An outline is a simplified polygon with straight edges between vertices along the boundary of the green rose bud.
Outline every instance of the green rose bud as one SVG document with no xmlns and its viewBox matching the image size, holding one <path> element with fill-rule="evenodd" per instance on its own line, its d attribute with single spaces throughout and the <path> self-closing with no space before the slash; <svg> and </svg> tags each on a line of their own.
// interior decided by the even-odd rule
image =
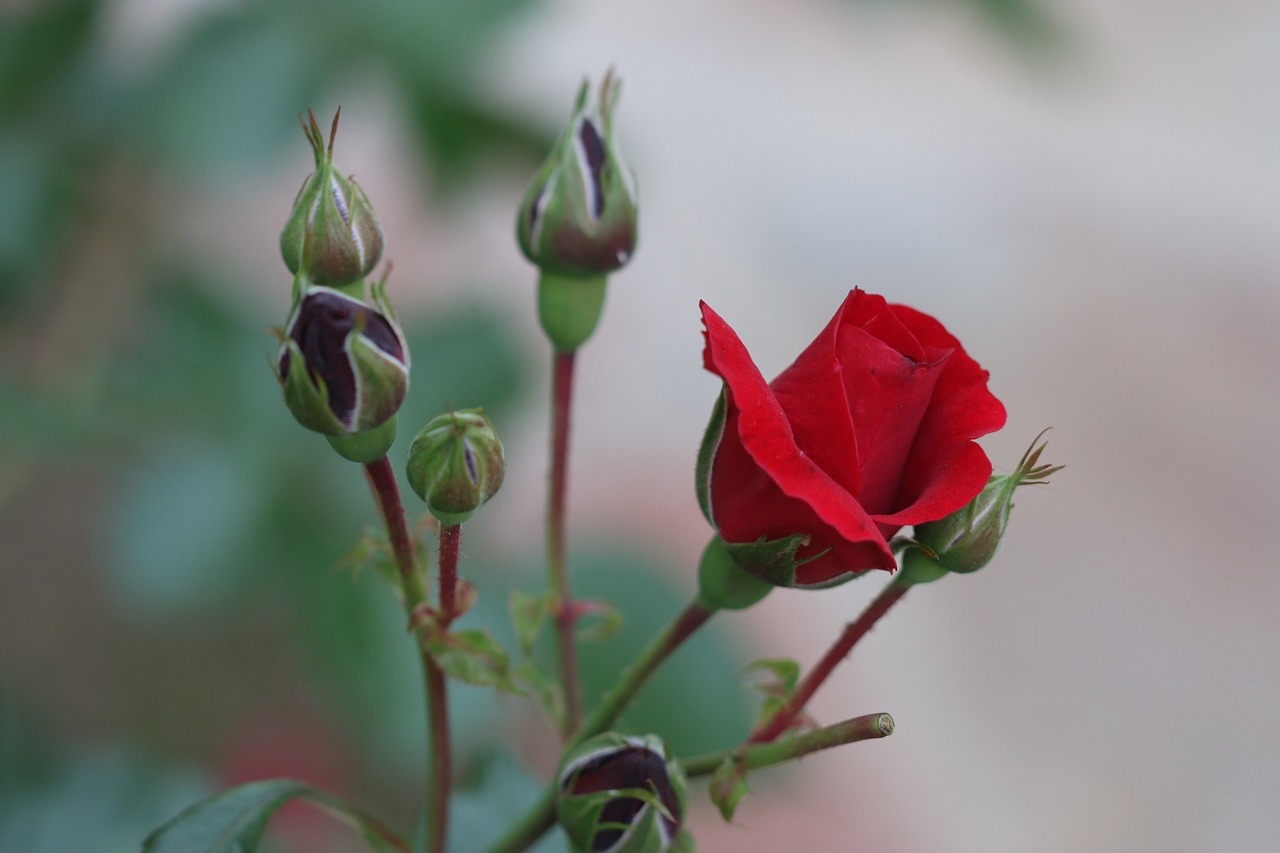
<svg viewBox="0 0 1280 853">
<path fill-rule="evenodd" d="M 557 275 L 591 277 L 605 274 L 623 266 L 630 258 L 636 244 L 636 193 L 634 176 L 621 157 L 613 135 L 612 115 L 620 84 L 610 71 L 601 83 L 597 102 L 589 100 L 590 84 L 585 80 L 579 91 L 571 121 L 551 153 L 537 173 L 521 204 L 517 226 L 518 241 L 525 256 L 543 270 Z"/>
<path fill-rule="evenodd" d="M 308 177 L 295 200 L 291 214 L 281 234 L 280 247 L 286 266 L 295 274 L 302 270 L 308 281 L 314 284 L 338 287 L 358 282 L 370 273 L 381 257 L 383 246 L 382 232 L 368 198 L 352 177 L 343 177 L 334 167 L 332 153 L 340 111 L 334 118 L 327 147 L 313 113 L 308 112 L 308 122 L 303 122 L 303 129 L 313 149 L 316 163 L 315 173 Z"/>
<path fill-rule="evenodd" d="M 410 448 L 407 475 L 412 488 L 426 503 L 431 513 L 445 525 L 460 524 L 497 492 L 503 481 L 505 465 L 505 451 L 494 430 L 494 426 L 479 407 L 440 415 L 430 420 L 414 440 Z"/>
<path fill-rule="evenodd" d="M 692 849 L 687 836 L 680 828 L 686 803 L 686 784 L 682 770 L 669 756 L 665 745 L 657 736 L 629 737 L 607 732 L 586 741 L 568 754 L 558 774 L 557 815 L 576 853 L 662 853 L 669 850 Z"/>
<path fill-rule="evenodd" d="M 373 287 L 375 307 L 331 288 L 314 287 L 301 292 L 285 328 L 279 331 L 282 340 L 275 364 L 289 410 L 304 427 L 337 438 L 369 433 L 384 426 L 398 410 L 407 391 L 409 358 L 403 335 L 385 299 L 382 284 Z M 378 434 L 394 436 L 394 427 Z M 374 452 L 364 448 L 361 456 Z"/>
<path fill-rule="evenodd" d="M 1048 483 L 1047 478 L 1064 466 L 1039 465 L 1039 458 L 1046 445 L 1040 442 L 1041 434 L 1032 443 L 1014 471 L 1010 474 L 992 476 L 987 485 L 969 504 L 940 520 L 916 525 L 913 537 L 917 546 L 907 552 L 904 565 L 904 575 L 909 582 L 919 583 L 936 579 L 946 572 L 967 573 L 977 571 L 992 559 L 1005 533 L 1013 504 L 1012 500 L 1015 490 L 1021 486 Z"/>
</svg>

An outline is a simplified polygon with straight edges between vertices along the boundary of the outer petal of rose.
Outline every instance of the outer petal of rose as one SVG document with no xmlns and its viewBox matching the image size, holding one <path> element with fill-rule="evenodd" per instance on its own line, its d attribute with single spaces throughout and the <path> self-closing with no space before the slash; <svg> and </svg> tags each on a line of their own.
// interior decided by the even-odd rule
<svg viewBox="0 0 1280 853">
<path fill-rule="evenodd" d="M 826 327 L 792 364 L 768 384 L 785 413 L 797 446 L 852 496 L 859 497 L 862 490 L 860 448 L 854 420 L 844 388 L 845 374 L 838 357 L 838 342 L 852 294 L 836 313 Z"/>
<path fill-rule="evenodd" d="M 862 490 L 858 500 L 870 514 L 895 511 L 906 466 L 916 448 L 918 430 L 935 396 L 935 387 L 949 352 L 929 352 L 880 297 L 855 292 L 838 341 L 838 357 L 845 367 L 844 388 L 859 444 Z"/>
<path fill-rule="evenodd" d="M 877 527 L 858 502 L 797 447 L 785 414 L 735 332 L 703 302 L 701 306 L 706 330 L 705 365 L 724 379 L 738 412 L 737 434 L 744 449 L 751 459 L 784 494 L 803 502 L 844 541 L 852 543 L 866 542 L 877 545 L 891 567 L 893 558 Z M 859 571 L 863 566 L 849 566 L 848 570 Z"/>
<path fill-rule="evenodd" d="M 934 389 L 934 400 L 921 423 L 916 438 L 916 448 L 909 461 L 895 506 L 902 507 L 893 513 L 875 516 L 876 520 L 886 524 L 907 525 L 941 518 L 965 505 L 985 486 L 992 469 L 986 453 L 972 440 L 1001 428 L 1006 418 L 1004 407 L 987 388 L 988 374 L 963 349 L 959 342 L 934 318 L 904 306 L 894 306 L 893 310 L 932 352 L 952 351 Z"/>
<path fill-rule="evenodd" d="M 849 573 L 875 568 L 893 569 L 894 561 L 885 544 L 884 536 L 893 533 L 880 528 L 881 538 L 849 543 L 838 531 L 828 524 L 803 500 L 786 495 L 748 453 L 740 442 L 739 409 L 729 393 L 724 434 L 717 448 L 712 473 L 711 486 L 716 525 L 722 537 L 728 542 L 752 542 L 761 539 L 781 539 L 802 531 L 810 535 L 810 543 L 797 554 L 803 560 L 809 560 L 797 570 L 796 585 L 821 584 Z"/>
</svg>

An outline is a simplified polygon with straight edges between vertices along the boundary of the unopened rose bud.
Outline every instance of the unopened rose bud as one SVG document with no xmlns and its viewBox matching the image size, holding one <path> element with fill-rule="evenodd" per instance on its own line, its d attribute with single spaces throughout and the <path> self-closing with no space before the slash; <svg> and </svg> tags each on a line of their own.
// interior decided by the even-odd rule
<svg viewBox="0 0 1280 853">
<path fill-rule="evenodd" d="M 426 503 L 431 513 L 445 525 L 460 524 L 497 492 L 504 479 L 505 452 L 491 422 L 479 408 L 442 414 L 430 420 L 414 440 L 410 448 L 407 475 L 412 488 Z"/>
<path fill-rule="evenodd" d="M 370 273 L 381 257 L 383 246 L 382 232 L 368 198 L 353 178 L 341 175 L 333 165 L 332 152 L 339 116 L 335 114 L 327 146 L 314 116 L 308 111 L 308 121 L 303 121 L 303 129 L 313 149 L 316 163 L 315 172 L 307 179 L 295 200 L 291 214 L 281 234 L 280 245 L 283 258 L 290 271 L 296 274 L 301 269 L 310 283 L 336 287 L 358 282 Z"/>
<path fill-rule="evenodd" d="M 682 838 L 681 825 L 686 799 L 686 784 L 682 770 L 669 757 L 664 743 L 657 736 L 628 737 L 608 732 L 586 741 L 569 754 L 558 773 L 559 796 L 556 804 L 559 820 L 577 853 L 660 853 L 673 849 Z"/>
<path fill-rule="evenodd" d="M 969 504 L 944 518 L 915 526 L 913 540 L 924 548 L 909 550 L 906 569 L 909 580 L 915 572 L 922 579 L 932 579 L 925 560 L 948 572 L 965 573 L 977 571 L 993 558 L 1006 530 L 1015 490 L 1021 486 L 1048 483 L 1047 478 L 1064 466 L 1039 465 L 1039 458 L 1046 445 L 1038 435 L 1011 474 L 992 476 L 987 485 Z"/>
<path fill-rule="evenodd" d="M 600 85 L 598 99 L 591 101 L 588 81 L 582 83 L 569 125 L 528 189 L 520 208 L 517 231 L 521 249 L 529 260 L 545 271 L 568 276 L 597 276 L 616 270 L 628 261 L 636 244 L 636 194 L 634 177 L 620 155 L 613 133 L 613 117 L 619 84 L 610 70 Z"/>
<path fill-rule="evenodd" d="M 329 436 L 344 437 L 367 433 L 385 425 L 399 409 L 407 390 L 409 358 L 403 335 L 390 310 L 381 286 L 374 286 L 375 307 L 331 288 L 315 287 L 301 292 L 282 335 L 276 365 L 288 408 L 303 426 Z"/>
</svg>

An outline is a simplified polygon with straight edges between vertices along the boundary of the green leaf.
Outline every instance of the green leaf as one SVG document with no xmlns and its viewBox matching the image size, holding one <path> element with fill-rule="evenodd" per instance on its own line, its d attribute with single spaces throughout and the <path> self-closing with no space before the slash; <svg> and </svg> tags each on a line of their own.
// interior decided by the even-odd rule
<svg viewBox="0 0 1280 853">
<path fill-rule="evenodd" d="M 747 682 L 749 686 L 769 696 L 775 696 L 785 699 L 793 694 L 800 677 L 801 667 L 795 660 L 784 658 L 773 658 L 754 661 L 746 667 L 746 673 L 763 672 L 771 674 L 773 678 Z"/>
<path fill-rule="evenodd" d="M 709 795 L 726 822 L 731 822 L 737 806 L 750 789 L 746 777 L 746 768 L 731 754 L 721 764 L 712 775 L 709 787 Z"/>
<path fill-rule="evenodd" d="M 532 594 L 519 590 L 512 590 L 509 600 L 509 607 L 511 618 L 521 649 L 526 656 L 531 655 L 535 643 L 544 623 L 551 616 L 553 596 L 549 591 L 538 594 Z"/>
<path fill-rule="evenodd" d="M 746 667 L 746 673 L 759 672 L 767 673 L 770 677 L 758 680 L 749 680 L 747 685 L 763 694 L 764 698 L 757 712 L 755 723 L 755 729 L 765 725 L 784 709 L 787 702 L 794 692 L 798 683 L 801 671 L 800 665 L 794 660 L 782 658 L 757 660 Z"/>
<path fill-rule="evenodd" d="M 391 554 L 391 550 L 385 532 L 374 526 L 370 525 L 365 527 L 359 540 L 340 560 L 337 567 L 340 570 L 348 570 L 357 577 L 366 568 L 374 570 L 395 593 L 399 596 L 401 584 L 399 573 Z"/>
<path fill-rule="evenodd" d="M 339 799 L 309 785 L 289 779 L 274 779 L 249 783 L 221 792 L 190 807 L 149 835 L 143 843 L 142 853 L 245 853 L 255 850 L 269 820 L 287 802 L 294 799 L 307 800 L 359 830 L 372 849 L 381 853 L 408 853 L 407 843 Z"/>
<path fill-rule="evenodd" d="M 466 631 L 452 632 L 441 638 L 428 643 L 428 649 L 438 664 L 449 676 L 473 685 L 492 686 L 510 693 L 522 695 L 524 691 L 510 679 L 510 657 L 486 629 L 472 629 Z"/>
<path fill-rule="evenodd" d="M 519 665 L 511 673 L 514 680 L 527 688 L 526 692 L 533 697 L 557 731 L 563 730 L 565 707 L 564 693 L 560 683 L 530 660 Z"/>
<path fill-rule="evenodd" d="M 577 635 L 580 642 L 599 642 L 609 639 L 618 633 L 624 622 L 623 613 L 616 607 L 606 602 L 597 601 L 581 601 L 574 603 L 582 615 L 588 615 L 597 617 L 598 621 L 578 630 Z"/>
</svg>

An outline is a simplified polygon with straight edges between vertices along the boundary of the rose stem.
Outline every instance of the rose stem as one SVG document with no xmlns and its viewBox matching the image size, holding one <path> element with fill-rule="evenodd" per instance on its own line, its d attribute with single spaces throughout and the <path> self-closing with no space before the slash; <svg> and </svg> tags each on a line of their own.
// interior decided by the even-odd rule
<svg viewBox="0 0 1280 853">
<path fill-rule="evenodd" d="M 565 701 L 565 715 L 562 734 L 567 737 L 578 727 L 581 716 L 581 701 L 576 658 L 575 625 L 577 614 L 572 601 L 566 554 L 566 499 L 569 421 L 576 350 L 555 351 L 553 365 L 553 431 L 552 464 L 549 483 L 547 533 L 548 561 L 556 624 L 561 678 Z"/>
<path fill-rule="evenodd" d="M 727 757 L 733 757 L 743 770 L 752 770 L 799 758 L 814 752 L 858 741 L 887 737 L 894 729 L 894 721 L 887 712 L 861 716 L 776 742 L 747 745 L 739 748 L 696 756 L 680 762 L 687 776 L 691 778 L 713 774 Z"/>
<path fill-rule="evenodd" d="M 588 720 L 572 734 L 564 749 L 566 753 L 587 739 L 608 729 L 654 671 L 717 611 L 696 599 L 662 630 L 623 673 L 618 682 Z M 508 832 L 506 836 L 488 849 L 485 853 L 517 853 L 526 849 L 553 825 L 555 818 L 556 785 L 554 781 L 544 791 L 537 802 Z"/>
<path fill-rule="evenodd" d="M 431 747 L 430 774 L 427 779 L 429 822 L 431 829 L 429 853 L 443 853 L 447 811 L 449 761 L 448 756 L 448 722 L 444 704 L 444 675 L 415 633 L 423 668 L 426 703 L 427 740 Z M 414 546 L 407 527 L 398 485 L 389 459 L 384 455 L 380 460 L 366 464 L 365 470 L 377 504 L 383 516 L 400 576 L 405 608 L 411 620 L 419 608 L 427 604 L 427 592 L 422 575 L 419 571 Z M 456 547 L 454 569 L 456 574 Z M 440 784 L 442 772 L 444 785 Z"/>
<path fill-rule="evenodd" d="M 430 683 L 428 715 L 430 722 L 432 765 L 432 782 L 429 798 L 429 819 L 430 843 L 428 849 L 432 853 L 441 853 L 445 850 L 452 771 L 447 698 L 447 684 L 443 671 L 433 657 L 428 656 L 426 673 Z M 456 594 L 461 533 L 461 525 L 441 526 L 439 534 L 439 631 L 446 631 L 456 615 Z"/>
<path fill-rule="evenodd" d="M 902 582 L 904 575 L 900 573 L 880 593 L 853 622 L 848 623 L 840 636 L 814 668 L 806 675 L 784 707 L 765 724 L 751 734 L 748 744 L 767 743 L 775 739 L 790 727 L 812 696 L 842 660 L 848 656 L 855 645 L 906 592 L 911 584 Z"/>
</svg>

